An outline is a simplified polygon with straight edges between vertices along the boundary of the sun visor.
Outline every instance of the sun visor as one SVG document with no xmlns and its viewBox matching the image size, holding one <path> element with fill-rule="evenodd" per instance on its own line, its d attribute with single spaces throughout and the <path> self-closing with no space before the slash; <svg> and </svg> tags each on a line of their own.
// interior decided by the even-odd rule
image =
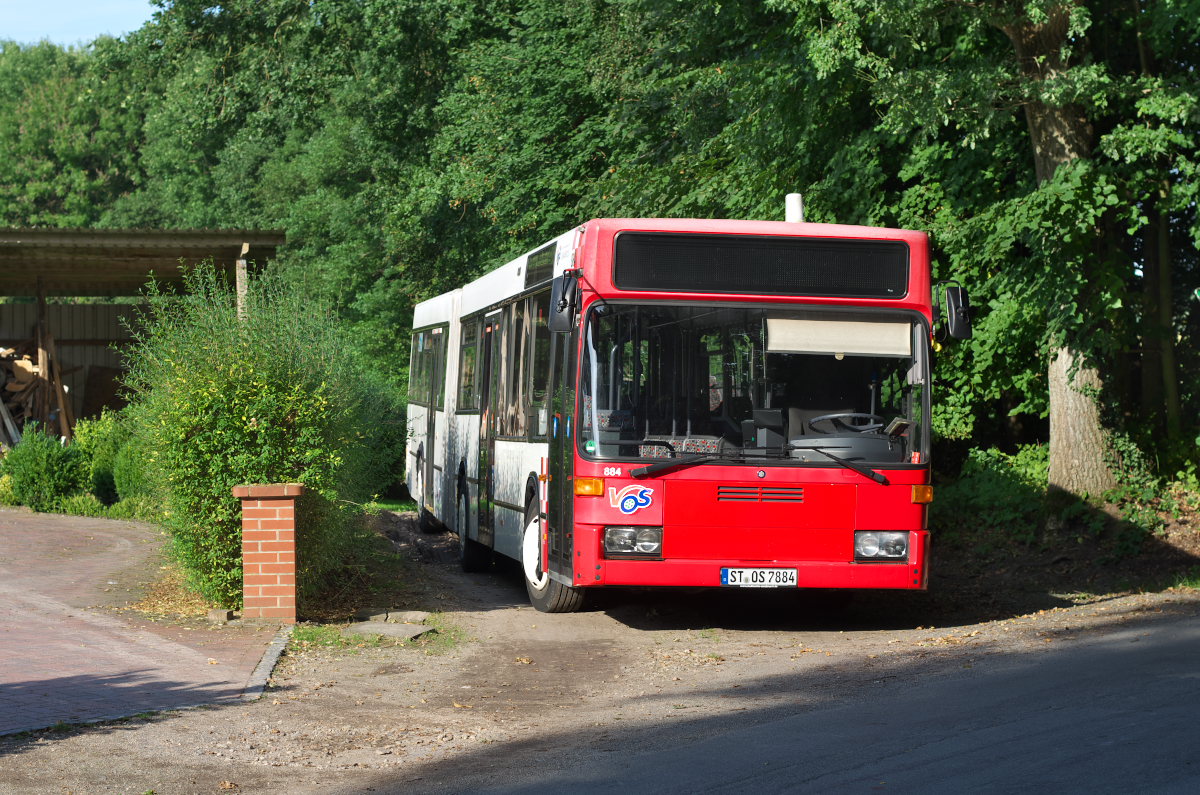
<svg viewBox="0 0 1200 795">
<path fill-rule="evenodd" d="M 767 351 L 777 353 L 799 353 L 865 355 L 905 357 L 912 355 L 912 325 L 904 322 L 877 322 L 797 319 L 793 318 L 767 318 Z"/>
</svg>

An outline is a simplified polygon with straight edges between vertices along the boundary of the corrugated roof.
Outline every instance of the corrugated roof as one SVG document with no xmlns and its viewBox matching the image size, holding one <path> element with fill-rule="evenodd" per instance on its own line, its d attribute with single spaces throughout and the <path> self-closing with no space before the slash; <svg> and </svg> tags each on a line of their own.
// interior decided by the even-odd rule
<svg viewBox="0 0 1200 795">
<path fill-rule="evenodd" d="M 223 270 L 232 271 L 244 246 L 248 248 L 246 258 L 260 266 L 273 257 L 286 238 L 283 230 L 225 229 L 171 230 L 128 229 L 54 229 L 0 228 L 0 296 L 35 296 L 40 281 L 44 294 L 68 296 L 115 295 L 137 295 L 146 284 L 151 273 L 162 283 L 177 283 L 181 277 L 181 265 L 188 266 L 209 260 Z"/>
</svg>

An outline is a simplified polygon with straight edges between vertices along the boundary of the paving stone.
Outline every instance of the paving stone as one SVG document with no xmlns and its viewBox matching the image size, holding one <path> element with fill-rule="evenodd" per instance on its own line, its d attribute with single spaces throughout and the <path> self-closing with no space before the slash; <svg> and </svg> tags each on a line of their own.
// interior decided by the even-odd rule
<svg viewBox="0 0 1200 795">
<path fill-rule="evenodd" d="M 207 626 L 201 629 L 145 620 L 135 615 L 92 606 L 98 604 L 121 605 L 137 595 L 126 589 L 124 572 L 138 570 L 153 573 L 158 567 L 165 537 L 152 526 L 138 523 L 0 510 L 0 734 L 45 728 L 59 722 L 88 722 L 203 704 L 232 702 L 240 698 L 276 632 L 274 627 Z"/>
<path fill-rule="evenodd" d="M 412 624 L 386 623 L 368 621 L 350 625 L 343 630 L 343 635 L 370 636 L 378 635 L 398 639 L 412 639 L 432 630 L 432 627 Z"/>
<path fill-rule="evenodd" d="M 419 624 L 423 623 L 429 618 L 431 614 L 425 611 L 393 611 L 388 613 L 388 621 L 397 623 L 414 624 Z"/>
</svg>

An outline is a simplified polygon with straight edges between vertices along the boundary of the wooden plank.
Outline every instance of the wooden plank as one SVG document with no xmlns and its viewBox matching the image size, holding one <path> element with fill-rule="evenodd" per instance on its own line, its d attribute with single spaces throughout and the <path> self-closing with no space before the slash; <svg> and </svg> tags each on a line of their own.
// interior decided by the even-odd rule
<svg viewBox="0 0 1200 795">
<path fill-rule="evenodd" d="M 37 392 L 34 402 L 34 417 L 44 430 L 50 421 L 50 411 L 49 366 L 50 354 L 46 347 L 46 289 L 42 285 L 42 279 L 37 279 L 37 353 Z"/>
<path fill-rule="evenodd" d="M 46 338 L 46 342 L 52 379 L 52 386 L 55 398 L 57 398 L 59 427 L 63 438 L 70 442 L 73 437 L 74 418 L 71 403 L 66 394 L 63 382 L 61 370 L 57 357 L 53 335 L 48 333 Z"/>
<path fill-rule="evenodd" d="M 7 406 L 1 398 L 0 400 L 0 423 L 2 423 L 2 428 L 3 434 L 6 438 L 6 443 L 11 447 L 19 443 L 21 439 L 21 435 L 11 414 Z"/>
</svg>

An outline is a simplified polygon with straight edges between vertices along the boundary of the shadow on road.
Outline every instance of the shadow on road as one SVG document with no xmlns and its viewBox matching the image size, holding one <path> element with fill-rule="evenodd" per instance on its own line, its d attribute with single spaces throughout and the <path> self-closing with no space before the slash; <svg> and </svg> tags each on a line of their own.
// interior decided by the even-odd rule
<svg viewBox="0 0 1200 795">
<path fill-rule="evenodd" d="M 213 708 L 240 703 L 242 687 L 225 683 L 207 686 L 161 679 L 155 669 L 147 668 L 106 675 L 79 675 L 29 681 L 0 683 L 0 704 L 4 708 L 0 720 L 0 756 L 19 753 L 28 745 L 67 731 L 109 732 L 133 728 L 146 722 L 166 719 L 171 711 L 202 705 Z M 133 722 L 112 722 L 131 717 L 136 718 Z"/>
<path fill-rule="evenodd" d="M 869 789 L 936 792 L 991 791 L 1196 791 L 1200 766 L 1191 762 L 1194 715 L 1200 707 L 1200 683 L 1193 664 L 1200 649 L 1197 601 L 1162 605 L 1151 613 L 1130 611 L 1113 614 L 1107 623 L 1083 633 L 1059 632 L 1051 645 L 1023 651 L 985 643 L 945 650 L 940 658 L 917 653 L 889 658 L 805 666 L 796 672 L 744 680 L 735 690 L 698 690 L 642 696 L 678 707 L 667 719 L 626 720 L 551 734 L 534 730 L 527 737 L 485 746 L 444 761 L 369 780 L 372 791 L 491 792 L 563 791 L 600 792 L 863 791 Z M 688 702 L 703 696 L 731 699 L 729 711 L 689 719 Z M 557 757 L 554 749 L 571 749 L 569 756 Z M 354 791 L 366 791 L 368 782 L 359 780 Z"/>
</svg>

